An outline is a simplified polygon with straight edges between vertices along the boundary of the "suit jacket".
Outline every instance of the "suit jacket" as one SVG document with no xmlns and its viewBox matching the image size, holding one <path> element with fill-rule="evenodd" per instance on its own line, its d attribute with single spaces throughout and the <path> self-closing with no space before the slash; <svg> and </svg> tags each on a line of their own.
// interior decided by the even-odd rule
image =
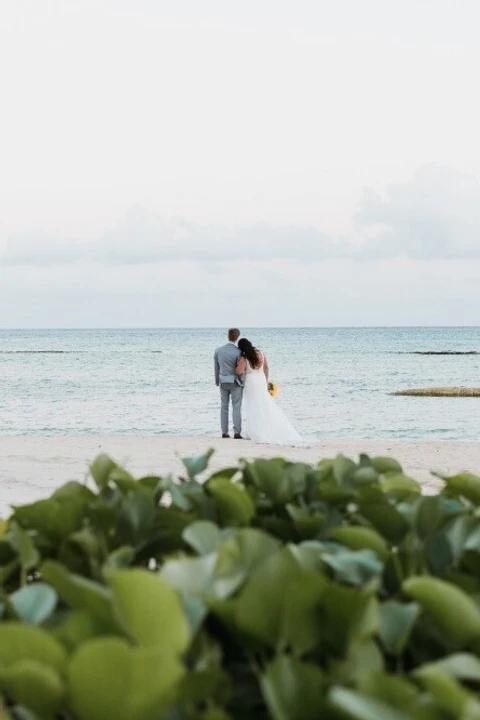
<svg viewBox="0 0 480 720">
<path fill-rule="evenodd" d="M 243 387 L 244 376 L 238 376 L 235 372 L 236 365 L 241 355 L 240 351 L 235 344 L 229 342 L 214 351 L 214 368 L 215 382 L 217 386 L 224 383 L 235 383 Z"/>
</svg>

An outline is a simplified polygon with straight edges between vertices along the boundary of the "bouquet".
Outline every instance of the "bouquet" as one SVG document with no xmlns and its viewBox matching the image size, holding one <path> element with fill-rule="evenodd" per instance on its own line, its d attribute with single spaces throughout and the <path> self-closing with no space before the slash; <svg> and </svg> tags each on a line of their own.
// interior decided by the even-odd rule
<svg viewBox="0 0 480 720">
<path fill-rule="evenodd" d="M 279 387 L 276 383 L 272 382 L 268 382 L 268 391 L 271 396 L 274 397 L 277 395 Z"/>
</svg>

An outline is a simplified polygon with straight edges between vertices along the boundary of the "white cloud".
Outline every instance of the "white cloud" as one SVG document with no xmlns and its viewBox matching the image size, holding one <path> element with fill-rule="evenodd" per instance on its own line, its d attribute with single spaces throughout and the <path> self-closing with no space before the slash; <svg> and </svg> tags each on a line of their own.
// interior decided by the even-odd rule
<svg viewBox="0 0 480 720">
<path fill-rule="evenodd" d="M 480 257 L 480 184 L 475 176 L 464 174 L 446 167 L 430 165 L 418 170 L 411 182 L 388 185 L 384 198 L 371 189 L 364 190 L 359 209 L 355 217 L 356 228 L 364 239 L 363 253 L 368 257 L 384 257 L 402 255 L 417 258 L 457 258 Z"/>
<path fill-rule="evenodd" d="M 353 258 L 361 260 L 404 256 L 423 259 L 480 257 L 480 184 L 475 176 L 467 175 L 446 167 L 430 165 L 419 169 L 411 181 L 387 186 L 384 198 L 370 187 L 364 190 L 354 220 L 356 234 L 334 238 L 312 226 L 290 225 L 276 225 L 266 222 L 249 225 L 207 225 L 181 218 L 166 219 L 156 212 L 137 205 L 130 209 L 122 221 L 91 242 L 56 238 L 43 231 L 12 235 L 8 238 L 5 251 L 0 256 L 0 265 L 66 266 L 73 263 L 97 263 L 108 267 L 184 261 L 208 264 L 245 261 L 268 262 L 274 259 L 308 263 L 334 258 Z"/>
<path fill-rule="evenodd" d="M 66 265 L 77 262 L 98 263 L 108 266 L 167 262 L 184 260 L 209 263 L 248 260 L 267 261 L 273 259 L 299 259 L 307 262 L 324 258 L 348 254 L 350 250 L 345 242 L 333 242 L 327 235 L 312 227 L 278 226 L 267 223 L 231 227 L 216 225 L 204 225 L 183 219 L 166 220 L 156 213 L 137 205 L 130 210 L 120 224 L 104 233 L 98 240 L 81 242 L 50 237 L 44 232 L 18 234 L 8 237 L 6 248 L 0 259 L 4 265 L 28 265 L 39 266 Z"/>
</svg>

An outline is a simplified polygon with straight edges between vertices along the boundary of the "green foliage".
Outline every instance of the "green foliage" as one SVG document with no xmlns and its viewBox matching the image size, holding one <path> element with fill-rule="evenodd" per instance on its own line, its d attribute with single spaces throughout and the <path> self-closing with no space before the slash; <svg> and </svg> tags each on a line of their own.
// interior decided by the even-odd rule
<svg viewBox="0 0 480 720">
<path fill-rule="evenodd" d="M 17 508 L 0 527 L 0 718 L 14 720 L 301 720 L 324 718 L 335 720 L 480 720 L 480 478 L 468 473 L 443 478 L 446 487 L 435 497 L 422 497 L 419 484 L 404 474 L 400 464 L 391 458 L 360 456 L 358 464 L 342 455 L 311 466 L 282 459 L 247 461 L 205 477 L 211 452 L 185 460 L 184 478 L 150 476 L 137 479 L 105 455 L 91 463 L 91 485 L 69 482 L 47 499 Z"/>
</svg>

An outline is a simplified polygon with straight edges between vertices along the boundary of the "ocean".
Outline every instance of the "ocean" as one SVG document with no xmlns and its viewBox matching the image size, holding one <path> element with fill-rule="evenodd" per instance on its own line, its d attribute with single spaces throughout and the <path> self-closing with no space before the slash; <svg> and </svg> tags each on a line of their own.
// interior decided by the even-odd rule
<svg viewBox="0 0 480 720">
<path fill-rule="evenodd" d="M 213 380 L 213 350 L 225 342 L 225 329 L 140 329 L 132 330 L 0 330 L 0 435 L 106 435 L 113 434 L 218 436 L 219 432 L 219 396 Z M 329 437 L 344 438 L 415 440 L 478 440 L 480 425 L 480 398 L 423 398 L 395 397 L 390 394 L 399 389 L 438 385 L 479 385 L 480 355 L 421 355 L 413 353 L 437 351 L 462 352 L 480 350 L 480 328 L 243 328 L 243 334 L 264 351 L 270 361 L 271 379 L 280 385 L 278 400 L 301 434 L 310 441 Z"/>
</svg>

